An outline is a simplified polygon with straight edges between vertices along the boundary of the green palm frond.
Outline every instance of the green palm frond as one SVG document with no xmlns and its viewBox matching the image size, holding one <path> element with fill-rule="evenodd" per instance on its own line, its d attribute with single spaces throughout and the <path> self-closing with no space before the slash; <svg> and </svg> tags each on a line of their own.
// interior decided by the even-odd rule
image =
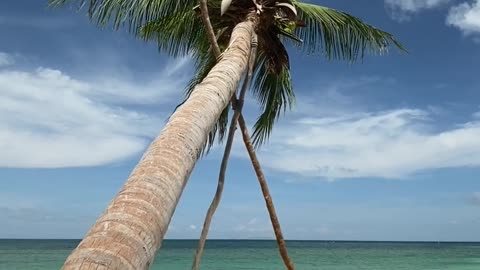
<svg viewBox="0 0 480 270">
<path fill-rule="evenodd" d="M 124 24 L 128 25 L 130 31 L 136 32 L 142 25 L 181 10 L 186 11 L 193 8 L 197 4 L 197 0 L 49 0 L 49 5 L 54 7 L 69 4 L 77 3 L 80 9 L 88 5 L 88 14 L 91 19 L 100 26 L 104 26 L 110 23 L 112 23 L 115 29 L 117 29 Z"/>
<path fill-rule="evenodd" d="M 290 109 L 295 102 L 295 96 L 291 81 L 289 66 L 284 64 L 279 72 L 271 72 L 266 64 L 267 59 L 261 51 L 256 58 L 258 58 L 253 87 L 253 92 L 263 111 L 254 125 L 252 137 L 255 146 L 258 147 L 265 143 L 268 139 L 272 131 L 274 123 L 287 108 Z"/>
<path fill-rule="evenodd" d="M 175 57 L 178 56 L 183 56 L 193 51 L 200 53 L 204 53 L 208 49 L 209 43 L 201 20 L 194 10 L 191 9 L 186 11 L 181 11 L 175 12 L 169 15 L 148 23 L 140 27 L 138 34 L 138 36 L 145 40 L 153 40 L 157 43 L 159 50 Z"/>
<path fill-rule="evenodd" d="M 261 53 L 262 58 L 264 58 L 263 65 L 265 65 L 268 73 L 280 73 L 286 66 L 289 70 L 289 58 L 287 50 L 284 46 L 279 37 L 278 33 L 275 28 L 267 32 L 263 35 L 259 37 L 259 45 Z"/>
<path fill-rule="evenodd" d="M 354 61 L 363 58 L 365 52 L 382 54 L 387 51 L 388 46 L 393 45 L 401 50 L 405 51 L 405 48 L 390 34 L 365 23 L 359 19 L 346 13 L 329 8 L 295 1 L 294 3 L 298 11 L 298 16 L 306 25 L 306 27 L 296 28 L 297 35 L 304 41 L 301 46 L 307 53 L 314 53 L 322 51 L 328 59 L 342 59 L 350 61 Z"/>
</svg>

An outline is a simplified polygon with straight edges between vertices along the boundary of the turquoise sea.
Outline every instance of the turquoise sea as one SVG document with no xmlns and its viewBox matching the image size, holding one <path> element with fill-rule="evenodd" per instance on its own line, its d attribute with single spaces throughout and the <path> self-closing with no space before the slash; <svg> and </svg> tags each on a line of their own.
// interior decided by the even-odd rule
<svg viewBox="0 0 480 270">
<path fill-rule="evenodd" d="M 418 270 L 480 270 L 480 243 L 432 243 L 420 242 L 416 243 L 408 242 L 343 242 L 321 241 L 287 241 L 289 252 L 298 270 Z M 274 269 L 284 269 L 274 241 L 252 240 L 210 240 L 207 244 L 202 263 L 202 269 L 208 270 L 243 269 L 269 270 Z M 80 240 L 0 240 L 0 270 L 46 270 L 59 269 L 70 252 Z M 180 270 L 190 269 L 196 241 L 190 240 L 166 240 L 154 264 L 151 269 Z"/>
</svg>

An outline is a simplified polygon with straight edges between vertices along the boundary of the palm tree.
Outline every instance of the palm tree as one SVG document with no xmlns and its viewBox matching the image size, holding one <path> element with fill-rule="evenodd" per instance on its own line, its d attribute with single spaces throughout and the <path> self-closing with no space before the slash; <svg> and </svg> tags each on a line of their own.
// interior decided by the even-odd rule
<svg viewBox="0 0 480 270">
<path fill-rule="evenodd" d="M 89 15 L 99 26 L 112 22 L 115 28 L 125 25 L 137 35 L 142 28 L 144 36 L 155 39 L 162 51 L 174 56 L 190 54 L 195 58 L 198 72 L 189 86 L 189 98 L 173 114 L 160 134 L 152 143 L 118 194 L 65 262 L 63 269 L 148 269 L 161 245 L 165 233 L 178 201 L 197 160 L 214 141 L 216 134 L 220 137 L 225 133 L 227 116 L 225 112 L 247 66 L 252 34 L 258 34 L 258 48 L 253 89 L 263 110 L 254 127 L 253 139 L 257 146 L 266 141 L 277 118 L 293 101 L 293 92 L 291 86 L 287 52 L 282 42 L 281 34 L 295 38 L 294 33 L 304 42 L 298 47 L 309 53 L 323 52 L 327 57 L 345 59 L 352 61 L 362 58 L 365 52 L 383 52 L 390 44 L 402 48 L 391 35 L 375 28 L 350 15 L 328 8 L 291 0 L 298 11 L 299 22 L 287 6 L 275 6 L 275 0 L 256 0 L 262 7 L 262 11 L 257 12 L 257 6 L 249 0 L 233 0 L 223 16 L 219 16 L 221 7 L 220 0 L 212 0 L 209 5 L 212 24 L 218 31 L 218 43 L 226 48 L 218 62 L 209 54 L 209 44 L 195 10 L 196 0 L 49 0 L 53 6 L 73 2 L 88 6 Z"/>
<path fill-rule="evenodd" d="M 267 183 L 252 145 L 252 143 L 246 127 L 245 121 L 240 113 L 238 120 L 241 128 L 245 146 L 246 146 L 259 182 L 265 201 L 275 234 L 280 254 L 285 264 L 287 269 L 295 269 L 289 257 L 286 246 L 268 187 Z M 236 122 L 232 122 L 229 131 L 224 155 L 222 161 L 217 189 L 207 213 L 195 255 L 192 270 L 199 269 L 200 259 L 202 254 L 213 215 L 221 199 L 223 190 L 226 166 L 230 149 L 233 138 L 232 130 Z M 210 18 L 222 20 L 217 12 L 208 13 L 208 8 L 204 0 L 200 0 L 200 5 L 195 9 L 201 11 L 201 18 L 205 27 L 210 47 L 216 59 L 221 50 L 217 43 L 217 38 L 222 42 L 221 34 L 225 32 L 225 28 L 221 29 L 217 29 L 217 37 L 215 35 L 215 31 L 210 22 Z M 273 87 L 281 87 L 284 82 L 284 92 L 288 98 L 287 102 L 289 106 L 294 97 L 290 82 L 289 73 L 280 72 L 276 73 L 274 72 L 265 77 L 259 78 L 267 80 L 267 84 L 273 85 Z M 257 122 L 256 127 L 257 145 L 259 145 L 258 140 L 263 142 L 270 132 L 272 125 L 272 120 L 265 117 L 268 120 L 261 123 Z M 211 59 L 204 63 L 200 61 L 199 72 L 187 90 L 187 98 L 193 86 L 204 78 L 208 72 L 209 64 L 213 65 L 215 61 Z M 277 24 L 283 26 L 274 30 L 297 41 L 301 40 L 294 36 L 289 32 L 285 32 L 291 25 L 281 16 L 277 16 L 278 19 Z M 162 31 L 161 27 L 155 29 L 155 24 L 161 25 L 161 23 L 154 22 L 143 29 L 144 37 L 151 37 L 155 38 L 155 34 Z M 226 130 L 225 128 L 228 115 L 228 106 L 223 113 L 224 117 L 217 124 L 219 131 L 220 138 L 225 137 Z M 226 0 L 221 2 L 221 16 L 233 2 Z M 296 14 L 296 7 L 285 2 L 281 3 L 276 3 L 277 6 L 283 6 Z M 262 116 L 269 115 L 275 117 L 278 113 L 265 112 Z M 212 142 L 215 135 L 214 129 L 210 137 Z M 294 25 L 300 24 L 302 27 L 302 21 L 296 21 Z M 221 44 L 221 48 L 226 48 L 228 44 Z M 266 125 L 263 131 L 261 130 L 262 125 Z M 223 42 L 228 42 L 228 39 L 223 39 Z M 266 89 L 256 89 L 263 92 Z M 326 55 L 335 55 L 335 53 L 330 53 Z M 354 59 L 343 56 L 345 58 L 352 60 Z M 283 100 L 282 102 L 274 104 L 284 104 Z M 233 115 L 232 119 L 237 117 Z M 264 64 L 260 62 L 260 66 Z"/>
<path fill-rule="evenodd" d="M 256 57 L 257 38 L 254 33 L 250 55 L 248 69 L 238 100 L 236 99 L 236 95 L 233 95 L 231 102 L 235 112 L 231 121 L 220 169 L 217 187 L 214 197 L 208 209 L 197 247 L 192 265 L 192 270 L 198 270 L 212 219 L 220 202 L 222 196 L 227 166 L 236 128 L 237 121 L 239 122 L 245 146 L 249 154 L 254 170 L 256 173 L 265 201 L 277 242 L 280 254 L 285 265 L 288 270 L 294 270 L 294 265 L 289 256 L 278 219 L 268 187 L 266 180 L 257 157 L 244 119 L 242 113 L 245 93 L 250 87 L 254 69 L 254 64 Z M 207 0 L 199 0 L 199 5 L 201 16 L 213 55 L 218 59 L 222 56 L 213 27 L 211 24 L 208 9 Z M 223 0 L 222 4 L 226 3 Z"/>
</svg>

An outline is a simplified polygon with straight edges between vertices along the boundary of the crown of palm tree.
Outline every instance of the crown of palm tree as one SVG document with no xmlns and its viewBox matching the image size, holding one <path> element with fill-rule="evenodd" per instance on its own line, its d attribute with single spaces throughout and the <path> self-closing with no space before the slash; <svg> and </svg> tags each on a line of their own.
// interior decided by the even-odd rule
<svg viewBox="0 0 480 270">
<path fill-rule="evenodd" d="M 351 62 L 362 59 L 365 53 L 381 54 L 386 52 L 388 47 L 392 45 L 404 51 L 402 45 L 396 41 L 392 35 L 363 22 L 359 19 L 346 13 L 325 7 L 301 2 L 296 0 L 208 0 L 210 20 L 217 35 L 218 45 L 223 51 L 227 48 L 231 33 L 236 24 L 244 20 L 253 12 L 260 13 L 256 31 L 258 36 L 258 49 L 252 89 L 262 111 L 254 126 L 252 137 L 256 146 L 263 144 L 268 138 L 275 122 L 283 112 L 294 104 L 295 98 L 290 75 L 289 57 L 284 43 L 293 40 L 293 46 L 310 55 L 320 54 L 329 59 L 342 59 Z M 210 51 L 210 45 L 205 33 L 196 0 L 49 0 L 52 5 L 62 4 L 73 1 L 79 3 L 80 7 L 88 3 L 90 17 L 102 26 L 110 22 L 117 28 L 126 24 L 132 32 L 147 40 L 155 40 L 160 50 L 173 56 L 192 55 L 196 64 L 196 73 L 186 88 L 186 98 L 193 90 L 195 85 L 202 81 L 217 61 Z M 206 145 L 208 150 L 216 140 L 222 141 L 227 130 L 229 108 L 227 107 L 210 133 Z"/>
</svg>

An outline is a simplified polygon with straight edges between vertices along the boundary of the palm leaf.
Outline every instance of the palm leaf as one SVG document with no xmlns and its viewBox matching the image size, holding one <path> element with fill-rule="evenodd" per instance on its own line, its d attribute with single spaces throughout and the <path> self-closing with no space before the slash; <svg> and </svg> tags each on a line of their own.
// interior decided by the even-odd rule
<svg viewBox="0 0 480 270">
<path fill-rule="evenodd" d="M 287 108 L 290 109 L 295 102 L 295 96 L 292 85 L 289 68 L 287 64 L 282 65 L 280 71 L 276 72 L 272 72 L 266 63 L 268 59 L 263 52 L 259 52 L 257 62 L 253 87 L 253 92 L 263 111 L 255 123 L 252 136 L 255 147 L 259 147 L 267 141 L 272 131 L 274 123 Z"/>
<path fill-rule="evenodd" d="M 309 53 L 315 53 L 321 51 L 329 59 L 344 59 L 352 62 L 363 58 L 365 52 L 384 54 L 387 50 L 388 46 L 392 45 L 404 51 L 406 50 L 392 35 L 363 22 L 359 19 L 346 13 L 329 8 L 295 1 L 294 3 L 298 11 L 298 18 L 306 23 L 306 27 L 297 28 L 296 31 L 298 36 L 303 40 L 302 49 Z"/>
<path fill-rule="evenodd" d="M 197 0 L 49 0 L 49 5 L 55 7 L 67 4 L 77 3 L 80 9 L 88 5 L 88 16 L 99 25 L 102 26 L 112 23 L 114 28 L 117 29 L 124 24 L 128 25 L 130 31 L 136 32 L 141 26 L 149 22 L 158 20 L 160 18 L 181 10 L 186 11 L 193 8 L 197 4 Z"/>
<path fill-rule="evenodd" d="M 183 56 L 193 51 L 199 53 L 203 53 L 207 50 L 209 45 L 201 19 L 197 15 L 193 9 L 185 11 L 182 10 L 148 23 L 140 27 L 138 32 L 138 36 L 145 40 L 153 40 L 157 43 L 159 50 L 175 57 L 178 56 Z"/>
<path fill-rule="evenodd" d="M 271 30 L 266 31 L 264 34 L 258 37 L 259 41 L 259 45 L 262 59 L 263 59 L 262 64 L 266 66 L 267 69 L 266 72 L 273 73 L 280 73 L 285 66 L 289 69 L 289 58 L 288 53 L 286 49 L 279 38 L 279 34 L 278 29 L 272 26 Z"/>
</svg>

